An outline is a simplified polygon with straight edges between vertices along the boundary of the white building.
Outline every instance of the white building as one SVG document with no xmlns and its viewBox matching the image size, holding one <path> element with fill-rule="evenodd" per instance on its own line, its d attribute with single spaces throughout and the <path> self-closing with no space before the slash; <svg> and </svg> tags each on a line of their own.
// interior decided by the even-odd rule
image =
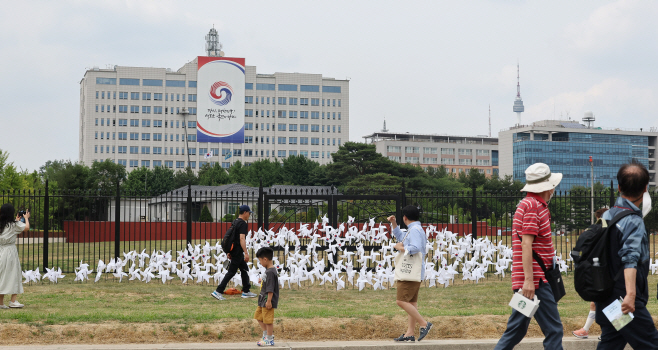
<svg viewBox="0 0 658 350">
<path fill-rule="evenodd" d="M 186 129 L 189 143 L 190 165 L 197 172 L 203 164 L 220 162 L 225 169 L 238 160 L 247 165 L 259 159 L 281 159 L 293 155 L 303 155 L 322 164 L 330 163 L 332 153 L 336 152 L 341 144 L 349 140 L 349 81 L 325 77 L 319 74 L 286 73 L 258 74 L 255 66 L 246 66 L 245 107 L 245 144 L 239 144 L 196 142 L 196 102 L 197 58 L 175 71 L 164 68 L 114 66 L 111 70 L 95 68 L 86 71 L 80 83 L 79 160 L 88 165 L 106 159 L 125 165 L 128 171 L 143 166 L 150 168 L 160 166 L 181 170 L 187 166 L 186 143 Z M 209 159 L 203 159 L 207 151 L 215 155 Z M 185 109 L 190 113 L 186 116 L 180 113 Z"/>
<path fill-rule="evenodd" d="M 424 168 L 444 166 L 448 172 L 457 175 L 461 172 L 468 172 L 473 168 L 489 177 L 498 172 L 498 139 L 484 136 L 456 136 L 429 134 L 392 133 L 386 130 L 384 125 L 384 130 L 363 137 L 367 143 L 375 144 L 377 152 L 393 161 L 400 163 L 408 163 L 420 166 Z"/>
</svg>

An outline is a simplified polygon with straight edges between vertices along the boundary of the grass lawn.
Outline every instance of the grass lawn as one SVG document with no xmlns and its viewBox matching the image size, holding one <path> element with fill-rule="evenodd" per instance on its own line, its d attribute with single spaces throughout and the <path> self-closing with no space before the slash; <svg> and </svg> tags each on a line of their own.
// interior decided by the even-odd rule
<svg viewBox="0 0 658 350">
<path fill-rule="evenodd" d="M 105 279 L 97 283 L 74 283 L 69 279 L 57 284 L 24 285 L 25 293 L 18 299 L 27 306 L 18 310 L 0 310 L 0 324 L 11 332 L 0 334 L 0 344 L 13 344 L 12 338 L 19 342 L 22 333 L 30 332 L 35 342 L 116 342 L 165 341 L 250 341 L 261 333 L 252 318 L 256 305 L 256 299 L 242 299 L 238 296 L 229 296 L 227 301 L 220 302 L 210 297 L 214 285 L 194 285 L 184 286 L 177 282 L 165 285 L 155 280 L 148 284 L 133 281 L 120 283 Z M 337 291 L 330 284 L 326 289 L 321 286 L 281 289 L 280 303 L 275 315 L 275 329 L 286 339 L 328 339 L 319 337 L 332 336 L 336 339 L 346 339 L 339 334 L 348 332 L 350 339 L 373 339 L 397 336 L 405 321 L 404 312 L 395 305 L 395 288 L 382 291 L 348 289 Z M 507 305 L 511 296 L 510 278 L 502 279 L 491 278 L 478 284 L 459 281 L 447 288 L 421 288 L 419 299 L 420 313 L 442 327 L 432 337 L 480 338 L 501 336 L 511 309 Z M 559 303 L 559 310 L 565 326 L 565 334 L 582 326 L 588 311 L 588 303 L 581 300 L 573 288 L 573 278 L 569 276 L 565 279 L 567 294 Z M 658 303 L 655 299 L 658 276 L 649 276 L 651 300 L 648 307 L 653 316 L 658 315 Z M 535 321 L 530 334 L 539 332 Z M 111 333 L 117 336 L 106 339 Z"/>
</svg>

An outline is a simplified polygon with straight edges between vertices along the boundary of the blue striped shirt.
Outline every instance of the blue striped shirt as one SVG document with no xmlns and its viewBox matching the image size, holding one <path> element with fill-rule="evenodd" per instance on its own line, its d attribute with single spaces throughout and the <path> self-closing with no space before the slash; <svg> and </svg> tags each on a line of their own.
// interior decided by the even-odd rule
<svg viewBox="0 0 658 350">
<path fill-rule="evenodd" d="M 422 253 L 422 258 L 421 281 L 425 279 L 425 264 L 426 246 L 427 240 L 426 235 L 419 221 L 414 221 L 408 225 L 407 229 L 409 233 L 408 237 L 403 241 L 404 249 L 411 254 Z M 397 240 L 401 242 L 407 233 L 401 230 L 399 225 L 393 229 L 393 233 Z"/>
</svg>

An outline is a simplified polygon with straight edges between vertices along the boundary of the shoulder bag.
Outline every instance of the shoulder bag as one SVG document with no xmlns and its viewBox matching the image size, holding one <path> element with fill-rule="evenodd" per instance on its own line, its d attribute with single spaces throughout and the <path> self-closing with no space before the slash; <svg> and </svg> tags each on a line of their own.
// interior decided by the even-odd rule
<svg viewBox="0 0 658 350">
<path fill-rule="evenodd" d="M 394 281 L 406 281 L 421 282 L 422 258 L 422 251 L 415 254 L 408 254 L 403 251 L 399 251 L 395 258 Z M 409 229 L 402 242 L 404 242 L 410 233 Z"/>
</svg>

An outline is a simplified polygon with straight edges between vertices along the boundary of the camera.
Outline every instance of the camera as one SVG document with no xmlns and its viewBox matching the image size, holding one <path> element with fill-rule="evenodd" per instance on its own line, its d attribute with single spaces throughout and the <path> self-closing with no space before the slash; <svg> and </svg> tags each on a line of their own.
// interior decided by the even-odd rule
<svg viewBox="0 0 658 350">
<path fill-rule="evenodd" d="M 24 215 L 28 212 L 25 210 L 20 210 L 18 211 L 18 215 L 20 218 L 20 222 L 25 223 L 25 220 Z"/>
</svg>

